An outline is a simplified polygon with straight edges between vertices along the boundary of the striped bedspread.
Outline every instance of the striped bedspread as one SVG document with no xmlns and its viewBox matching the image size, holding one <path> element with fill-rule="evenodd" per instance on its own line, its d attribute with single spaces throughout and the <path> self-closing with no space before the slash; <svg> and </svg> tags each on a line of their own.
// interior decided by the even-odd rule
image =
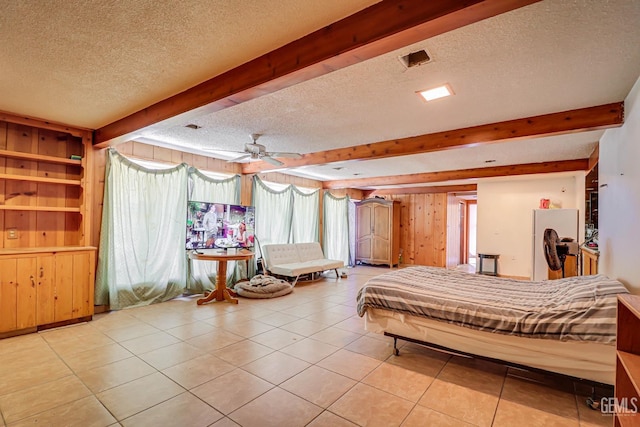
<svg viewBox="0 0 640 427">
<path fill-rule="evenodd" d="M 357 297 L 357 309 L 360 316 L 370 307 L 418 316 L 479 330 L 509 335 L 565 341 L 588 341 L 609 344 L 615 343 L 617 294 L 628 292 L 622 284 L 603 275 L 570 277 L 564 279 L 536 282 L 499 278 L 431 267 L 412 267 L 389 272 L 371 279 L 360 290 Z"/>
</svg>

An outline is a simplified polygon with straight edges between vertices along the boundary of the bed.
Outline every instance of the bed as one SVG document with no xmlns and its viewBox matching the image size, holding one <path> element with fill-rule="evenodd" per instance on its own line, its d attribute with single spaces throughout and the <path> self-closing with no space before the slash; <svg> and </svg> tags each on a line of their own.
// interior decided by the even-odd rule
<svg viewBox="0 0 640 427">
<path fill-rule="evenodd" d="M 366 330 L 432 346 L 465 354 L 502 361 L 512 366 L 531 368 L 560 374 L 600 384 L 614 384 L 615 373 L 616 300 L 619 293 L 629 293 L 622 284 L 603 275 L 570 277 L 564 279 L 536 282 L 493 277 L 431 267 L 411 267 L 386 273 L 371 279 L 360 289 L 357 298 L 358 315 L 365 317 Z"/>
</svg>

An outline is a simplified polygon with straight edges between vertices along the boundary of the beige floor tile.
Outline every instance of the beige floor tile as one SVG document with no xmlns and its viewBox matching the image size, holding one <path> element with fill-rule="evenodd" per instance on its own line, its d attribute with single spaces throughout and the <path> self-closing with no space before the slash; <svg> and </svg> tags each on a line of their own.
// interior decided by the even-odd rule
<svg viewBox="0 0 640 427">
<path fill-rule="evenodd" d="M 182 340 L 185 340 L 216 331 L 216 327 L 206 323 L 198 321 L 173 328 L 166 330 L 166 332 Z"/>
<path fill-rule="evenodd" d="M 277 385 L 290 378 L 307 368 L 311 365 L 304 361 L 280 352 L 276 351 L 255 361 L 243 366 L 243 369 L 265 380 Z"/>
<path fill-rule="evenodd" d="M 191 389 L 209 381 L 235 369 L 234 366 L 212 355 L 204 355 L 176 365 L 162 371 L 163 373 L 186 389 Z"/>
<path fill-rule="evenodd" d="M 240 336 L 246 338 L 247 338 L 266 332 L 275 328 L 275 327 L 266 323 L 253 319 L 242 322 L 239 322 L 230 324 L 224 326 L 224 330 Z"/>
<path fill-rule="evenodd" d="M 180 342 L 180 340 L 173 336 L 164 332 L 159 332 L 157 333 L 120 342 L 120 344 L 128 350 L 137 355 L 148 352 L 173 344 Z"/>
<path fill-rule="evenodd" d="M 334 325 L 334 327 L 363 335 L 369 333 L 365 329 L 365 324 L 364 319 L 358 316 L 353 316 L 349 318 L 338 323 Z"/>
<path fill-rule="evenodd" d="M 278 350 L 302 340 L 306 337 L 304 337 L 295 333 L 279 329 L 274 329 L 272 330 L 252 337 L 251 340 L 258 343 L 276 350 Z"/>
<path fill-rule="evenodd" d="M 117 311 L 113 311 L 94 315 L 93 321 L 88 324 L 102 332 L 115 329 L 120 329 L 132 326 L 139 325 L 141 322 L 134 317 L 129 315 L 124 311 L 121 310 Z"/>
<path fill-rule="evenodd" d="M 547 411 L 529 407 L 506 399 L 501 399 L 498 406 L 492 426 L 497 427 L 528 426 L 526 427 L 578 427 L 579 423 L 577 419 L 571 418 L 566 418 L 553 413 L 553 411 Z"/>
<path fill-rule="evenodd" d="M 170 313 L 166 311 L 155 315 L 140 319 L 159 329 L 164 330 L 173 328 L 187 324 L 191 323 L 194 319 L 190 316 L 185 315 L 178 313 Z"/>
<path fill-rule="evenodd" d="M 210 426 L 211 427 L 239 427 L 239 424 L 235 423 L 234 421 L 227 417 L 224 417 Z"/>
<path fill-rule="evenodd" d="M 94 393 L 98 393 L 151 374 L 157 371 L 153 368 L 143 361 L 136 357 L 130 357 L 130 358 L 99 367 L 76 373 L 79 379 Z"/>
<path fill-rule="evenodd" d="M 393 354 L 393 346 L 392 342 L 383 341 L 364 336 L 362 336 L 346 346 L 345 349 L 383 361 Z"/>
<path fill-rule="evenodd" d="M 229 415 L 230 418 L 244 427 L 280 427 L 285 426 L 289 427 L 304 426 L 322 412 L 321 408 L 279 388 L 274 388 Z"/>
<path fill-rule="evenodd" d="M 310 423 L 306 427 L 357 427 L 357 425 L 343 418 L 328 411 L 324 411 Z"/>
<path fill-rule="evenodd" d="M 120 423 L 125 427 L 156 427 L 165 426 L 169 427 L 176 426 L 205 427 L 222 418 L 224 416 L 190 393 L 186 392 L 179 395 L 124 420 Z"/>
<path fill-rule="evenodd" d="M 300 319 L 300 317 L 277 312 L 268 315 L 259 317 L 257 320 L 275 327 L 279 327 L 283 325 L 287 324 Z"/>
<path fill-rule="evenodd" d="M 242 366 L 269 354 L 275 351 L 271 348 L 257 343 L 250 340 L 244 340 L 228 346 L 214 352 L 213 355 L 235 366 Z"/>
<path fill-rule="evenodd" d="M 62 356 L 64 356 L 105 346 L 114 343 L 112 339 L 100 332 L 95 332 L 97 333 L 79 336 L 75 338 L 68 339 L 50 344 L 51 348 L 57 353 Z"/>
<path fill-rule="evenodd" d="M 234 334 L 218 329 L 214 332 L 198 336 L 185 341 L 189 344 L 208 352 L 213 352 L 222 348 L 226 347 L 243 340 L 244 338 Z"/>
<path fill-rule="evenodd" d="M 133 320 L 137 323 L 130 323 L 125 326 L 106 330 L 104 333 L 115 341 L 120 342 L 158 333 L 160 330 L 150 325 L 138 320 Z"/>
<path fill-rule="evenodd" d="M 333 327 L 330 327 L 310 336 L 310 338 L 318 340 L 339 347 L 343 347 L 360 338 L 361 336 L 360 334 Z"/>
<path fill-rule="evenodd" d="M 205 354 L 203 350 L 183 342 L 178 342 L 178 343 L 157 349 L 150 352 L 139 355 L 139 358 L 143 360 L 158 370 L 165 369 L 169 367 L 189 360 L 201 356 Z"/>
<path fill-rule="evenodd" d="M 451 358 L 439 374 L 437 378 L 443 381 L 455 384 L 496 396 L 500 395 L 505 379 L 506 368 L 502 365 L 498 365 L 494 363 L 470 358 L 463 358 L 455 356 Z"/>
<path fill-rule="evenodd" d="M 191 390 L 192 393 L 225 415 L 229 414 L 274 387 L 272 384 L 247 372 L 240 369 L 236 369 L 199 386 Z"/>
<path fill-rule="evenodd" d="M 592 410 L 586 403 L 586 399 L 590 396 L 586 395 L 576 395 L 577 405 L 580 423 L 580 427 L 609 427 L 613 425 L 613 416 L 609 414 L 605 414 L 600 410 Z"/>
<path fill-rule="evenodd" d="M 405 346 L 401 350 L 399 356 L 391 356 L 384 362 L 403 367 L 406 369 L 421 373 L 428 376 L 435 377 L 438 375 L 450 358 L 451 356 L 447 354 L 426 349 L 423 347 L 419 348 L 415 347 Z"/>
<path fill-rule="evenodd" d="M 0 396 L 0 410 L 6 423 L 10 425 L 12 423 L 30 416 L 43 412 L 88 396 L 92 393 L 75 376 L 71 375 L 53 381 L 38 385 L 12 393 Z"/>
<path fill-rule="evenodd" d="M 335 346 L 311 339 L 305 339 L 284 348 L 280 350 L 280 351 L 298 358 L 310 363 L 316 363 L 339 350 L 340 348 Z"/>
<path fill-rule="evenodd" d="M 98 398 L 103 404 L 118 420 L 122 420 L 171 398 L 185 391 L 184 389 L 160 373 L 154 373 L 119 386 L 97 394 Z"/>
<path fill-rule="evenodd" d="M 38 332 L 47 342 L 51 345 L 69 340 L 75 340 L 79 337 L 83 337 L 93 335 L 102 335 L 102 333 L 86 323 L 82 323 L 73 325 L 50 329 Z"/>
<path fill-rule="evenodd" d="M 103 427 L 111 425 L 117 421 L 98 400 L 92 395 L 54 408 L 24 419 L 16 423 L 11 424 L 11 427 L 28 427 L 36 425 L 43 426 L 87 427 Z"/>
<path fill-rule="evenodd" d="M 507 376 L 503 388 L 501 399 L 544 412 L 563 417 L 578 420 L 578 411 L 575 396 L 572 394 L 554 389 L 543 385 Z"/>
<path fill-rule="evenodd" d="M 327 325 L 305 319 L 301 319 L 284 325 L 279 328 L 307 337 L 316 333 L 328 327 Z"/>
<path fill-rule="evenodd" d="M 85 351 L 71 354 L 63 356 L 64 361 L 70 368 L 76 372 L 83 371 L 92 368 L 99 367 L 128 358 L 134 355 L 116 342 L 108 345 Z"/>
<path fill-rule="evenodd" d="M 419 401 L 418 404 L 429 408 L 458 419 L 481 427 L 491 426 L 498 402 L 499 397 L 493 394 L 482 392 L 453 383 L 451 383 L 436 379 L 431 385 L 423 396 Z"/>
<path fill-rule="evenodd" d="M 51 358 L 47 356 L 45 359 L 36 355 L 29 356 L 24 354 L 24 358 L 15 360 L 14 363 L 8 363 L 4 365 L 0 374 L 0 396 L 42 384 L 65 377 L 73 373 L 59 358 Z M 11 353 L 15 355 L 19 353 Z"/>
<path fill-rule="evenodd" d="M 378 360 L 346 350 L 340 350 L 317 363 L 317 366 L 330 370 L 358 381 L 362 379 L 377 367 L 381 362 Z"/>
<path fill-rule="evenodd" d="M 308 303 L 298 305 L 281 311 L 283 313 L 299 317 L 305 317 L 315 313 L 321 312 L 336 306 L 337 303 L 325 300 L 317 301 L 319 300 L 315 300 Z"/>
<path fill-rule="evenodd" d="M 473 425 L 449 416 L 418 405 L 412 411 L 402 424 L 402 427 L 422 427 L 426 426 L 433 427 L 473 427 Z"/>
<path fill-rule="evenodd" d="M 434 378 L 423 374 L 394 365 L 386 363 L 382 364 L 361 381 L 369 385 L 415 403 L 419 400 L 424 393 L 434 380 Z"/>
<path fill-rule="evenodd" d="M 3 357 L 11 353 L 18 351 L 31 351 L 35 352 L 43 350 L 50 350 L 46 341 L 42 338 L 41 334 L 37 334 L 28 334 L 9 338 L 1 339 L 0 342 L 0 361 L 3 361 Z"/>
<path fill-rule="evenodd" d="M 356 312 L 351 309 L 347 314 L 341 310 L 328 309 L 330 310 L 315 313 L 305 317 L 305 319 L 316 322 L 321 323 L 328 325 L 334 325 L 343 321 L 351 317 Z"/>
<path fill-rule="evenodd" d="M 319 367 L 315 366 L 310 367 L 280 385 L 280 387 L 305 399 L 323 408 L 328 407 L 356 384 L 354 380 Z"/>
<path fill-rule="evenodd" d="M 328 408 L 330 411 L 361 426 L 379 426 L 384 427 L 399 426 L 412 409 L 414 404 L 398 397 L 366 385 L 359 383 L 345 394 L 345 395 Z"/>
</svg>

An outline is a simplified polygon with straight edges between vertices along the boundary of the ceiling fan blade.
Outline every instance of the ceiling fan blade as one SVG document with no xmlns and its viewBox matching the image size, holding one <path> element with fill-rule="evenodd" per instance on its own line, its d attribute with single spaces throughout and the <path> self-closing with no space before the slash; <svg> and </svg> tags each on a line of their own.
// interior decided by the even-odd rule
<svg viewBox="0 0 640 427">
<path fill-rule="evenodd" d="M 269 156 L 266 155 L 261 157 L 261 160 L 263 160 L 271 164 L 276 166 L 280 166 L 284 164 L 285 163 L 281 162 L 278 160 Z"/>
<path fill-rule="evenodd" d="M 273 157 L 284 158 L 300 159 L 302 157 L 301 154 L 297 153 L 287 152 L 276 152 L 272 153 L 269 153 L 269 156 Z"/>
<path fill-rule="evenodd" d="M 244 155 L 231 159 L 227 160 L 227 162 L 236 162 L 249 158 L 253 156 L 250 154 L 244 154 Z"/>
</svg>

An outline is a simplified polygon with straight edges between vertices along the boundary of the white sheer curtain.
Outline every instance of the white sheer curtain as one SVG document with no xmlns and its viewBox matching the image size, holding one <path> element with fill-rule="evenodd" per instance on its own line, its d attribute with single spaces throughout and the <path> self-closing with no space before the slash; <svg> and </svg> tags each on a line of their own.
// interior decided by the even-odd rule
<svg viewBox="0 0 640 427">
<path fill-rule="evenodd" d="M 349 197 L 337 198 L 331 195 L 328 191 L 324 193 L 323 204 L 323 232 L 324 253 L 327 258 L 345 261 L 345 265 L 349 265 L 349 244 L 348 207 Z"/>
<path fill-rule="evenodd" d="M 290 185 L 283 190 L 279 191 L 272 190 L 258 177 L 254 175 L 253 190 L 253 204 L 255 207 L 255 233 L 260 246 L 268 244 L 285 243 L 289 243 L 290 241 L 293 210 L 293 198 L 291 195 L 292 189 Z"/>
<path fill-rule="evenodd" d="M 319 242 L 319 189 L 309 193 L 304 192 L 292 185 L 293 209 L 292 213 L 291 240 L 294 243 Z"/>
<path fill-rule="evenodd" d="M 187 196 L 187 175 L 188 167 L 185 163 L 169 169 L 155 170 L 146 168 L 130 161 L 112 149 L 108 150 L 101 235 L 95 297 L 96 304 L 101 305 L 109 304 L 112 310 L 164 301 L 182 294 L 186 281 L 186 260 L 184 254 L 184 243 L 186 235 L 185 223 Z"/>
<path fill-rule="evenodd" d="M 240 204 L 240 176 L 236 175 L 225 179 L 216 179 L 208 176 L 195 168 L 189 168 L 189 201 L 195 201 L 220 203 L 229 204 Z M 188 285 L 189 291 L 197 293 L 214 288 L 217 274 L 217 261 L 207 261 L 187 260 L 190 279 Z M 242 277 L 247 277 L 247 262 L 237 263 L 229 260 L 227 267 L 227 283 L 234 283 Z M 251 262 L 249 268 L 253 271 Z"/>
</svg>

